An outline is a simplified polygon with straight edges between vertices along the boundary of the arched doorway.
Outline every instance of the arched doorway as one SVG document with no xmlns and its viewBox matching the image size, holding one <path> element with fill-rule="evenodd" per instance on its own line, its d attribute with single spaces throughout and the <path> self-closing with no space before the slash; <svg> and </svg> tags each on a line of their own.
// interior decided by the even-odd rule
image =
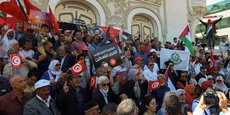
<svg viewBox="0 0 230 115">
<path fill-rule="evenodd" d="M 162 27 L 160 21 L 160 20 L 156 14 L 148 9 L 142 8 L 136 8 L 132 10 L 128 13 L 129 15 L 127 17 L 127 24 L 128 32 L 133 34 L 135 35 L 138 31 L 142 33 L 143 37 L 142 37 L 143 39 L 144 35 L 148 35 L 149 32 L 152 37 L 158 37 L 161 42 L 163 42 L 162 31 Z M 142 22 L 142 26 L 140 26 L 141 24 Z M 139 24 L 139 28 L 138 26 Z"/>
<path fill-rule="evenodd" d="M 76 1 L 70 0 L 62 0 L 58 2 L 56 6 L 55 11 L 56 16 L 59 21 L 73 23 L 75 19 L 80 19 L 85 21 L 86 23 L 87 24 L 96 23 L 100 25 L 105 25 L 106 21 L 106 18 L 105 13 L 103 9 L 99 4 L 97 1 L 85 0 L 86 1 L 78 0 L 74 0 Z"/>
<path fill-rule="evenodd" d="M 148 36 L 150 36 L 150 38 L 154 37 L 154 35 L 157 35 L 157 30 L 155 29 L 156 27 L 155 21 L 151 20 L 152 19 L 148 17 L 150 16 L 143 14 L 138 14 L 134 16 L 132 20 L 132 35 L 134 35 L 134 37 L 138 37 L 142 38 L 142 40 L 146 38 Z"/>
</svg>

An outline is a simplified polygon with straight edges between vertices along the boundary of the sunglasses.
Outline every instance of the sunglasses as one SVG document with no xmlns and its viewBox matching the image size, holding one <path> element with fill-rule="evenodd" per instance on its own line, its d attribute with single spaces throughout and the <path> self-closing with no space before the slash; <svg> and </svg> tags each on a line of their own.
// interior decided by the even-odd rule
<svg viewBox="0 0 230 115">
<path fill-rule="evenodd" d="M 102 86 L 105 86 L 103 87 L 108 86 L 109 86 L 109 82 L 108 84 L 102 84 Z"/>
<path fill-rule="evenodd" d="M 217 80 L 217 82 L 222 82 L 222 80 Z"/>
<path fill-rule="evenodd" d="M 55 66 L 60 66 L 60 64 L 56 64 Z"/>
</svg>

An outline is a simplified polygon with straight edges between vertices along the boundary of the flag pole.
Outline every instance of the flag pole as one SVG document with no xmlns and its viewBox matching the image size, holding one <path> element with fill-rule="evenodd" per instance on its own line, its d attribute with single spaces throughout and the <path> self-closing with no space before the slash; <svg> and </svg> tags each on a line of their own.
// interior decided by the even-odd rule
<svg viewBox="0 0 230 115">
<path fill-rule="evenodd" d="M 169 64 L 166 70 L 165 74 L 166 75 L 166 73 L 169 74 L 168 71 L 171 64 L 169 62 Z M 167 80 L 168 82 L 168 76 L 170 75 L 167 75 L 166 82 Z M 166 77 L 166 76 L 165 76 L 165 77 Z"/>
</svg>

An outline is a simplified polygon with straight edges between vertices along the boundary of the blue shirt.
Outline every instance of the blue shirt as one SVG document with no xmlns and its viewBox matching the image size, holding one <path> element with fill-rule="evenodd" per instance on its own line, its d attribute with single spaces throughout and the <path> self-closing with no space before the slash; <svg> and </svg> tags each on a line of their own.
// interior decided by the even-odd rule
<svg viewBox="0 0 230 115">
<path fill-rule="evenodd" d="M 148 56 L 147 55 L 146 53 L 135 52 L 134 55 L 133 59 L 134 61 L 132 62 L 135 62 L 135 58 L 138 57 L 144 58 L 143 64 L 145 64 L 146 66 Z"/>
</svg>

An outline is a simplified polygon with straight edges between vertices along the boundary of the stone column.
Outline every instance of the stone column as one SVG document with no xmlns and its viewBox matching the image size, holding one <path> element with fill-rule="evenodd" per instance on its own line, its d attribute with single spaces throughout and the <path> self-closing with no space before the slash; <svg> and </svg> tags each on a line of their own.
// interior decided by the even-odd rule
<svg viewBox="0 0 230 115">
<path fill-rule="evenodd" d="M 197 19 L 205 14 L 206 10 L 207 12 L 206 0 L 187 0 L 188 14 L 187 13 L 188 22 L 190 29 L 191 36 L 193 41 L 195 41 L 195 34 L 196 28 L 198 24 L 198 23 Z"/>
</svg>

